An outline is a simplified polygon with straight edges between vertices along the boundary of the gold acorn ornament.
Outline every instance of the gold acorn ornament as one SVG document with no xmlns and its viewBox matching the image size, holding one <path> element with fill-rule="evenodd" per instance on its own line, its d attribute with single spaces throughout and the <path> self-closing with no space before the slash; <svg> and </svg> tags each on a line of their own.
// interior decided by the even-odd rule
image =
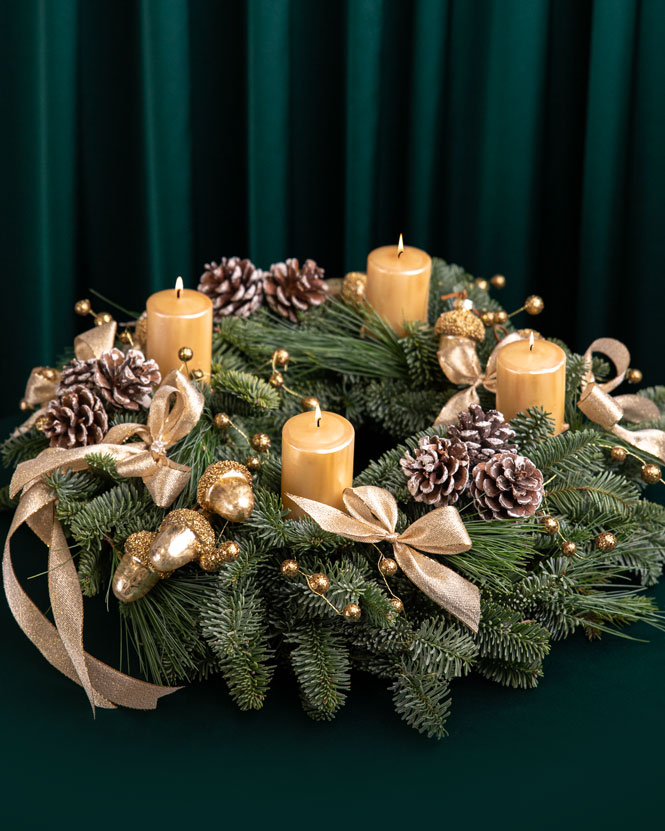
<svg viewBox="0 0 665 831">
<path fill-rule="evenodd" d="M 504 288 L 506 284 L 506 279 L 504 275 L 500 274 L 495 274 L 490 280 L 492 286 L 498 289 Z"/>
<path fill-rule="evenodd" d="M 604 531 L 599 534 L 595 539 L 594 542 L 597 549 L 603 552 L 610 552 L 616 548 L 618 542 L 616 537 L 612 532 Z"/>
<path fill-rule="evenodd" d="M 251 437 L 250 442 L 251 446 L 256 450 L 260 452 L 266 452 L 270 449 L 271 443 L 270 437 L 265 433 L 256 433 Z"/>
<path fill-rule="evenodd" d="M 363 303 L 365 299 L 366 293 L 367 278 L 366 273 L 360 272 L 350 272 L 343 278 L 341 293 L 342 299 L 347 302 L 355 305 L 359 305 Z"/>
<path fill-rule="evenodd" d="M 157 533 L 147 531 L 141 531 L 130 535 L 125 542 L 124 553 L 115 571 L 112 582 L 112 590 L 117 599 L 123 602 L 133 602 L 143 597 L 162 579 L 169 577 L 171 572 L 159 572 L 153 566 L 150 559 L 150 551 Z"/>
<path fill-rule="evenodd" d="M 485 338 L 485 327 L 480 317 L 471 310 L 473 305 L 470 300 L 465 300 L 462 307 L 445 312 L 440 315 L 434 327 L 435 332 L 440 338 L 447 337 L 466 337 L 479 343 L 483 342 Z"/>
<path fill-rule="evenodd" d="M 152 567 L 160 572 L 172 571 L 204 555 L 212 552 L 215 548 L 215 534 L 208 520 L 199 512 L 188 509 L 177 509 L 168 513 L 161 524 L 152 544 L 149 556 Z"/>
<path fill-rule="evenodd" d="M 254 497 L 251 474 L 247 467 L 235 461 L 223 460 L 209 466 L 202 475 L 197 488 L 197 498 L 199 503 L 204 510 L 214 513 L 231 522 L 242 522 L 250 516 L 254 507 Z"/>
</svg>

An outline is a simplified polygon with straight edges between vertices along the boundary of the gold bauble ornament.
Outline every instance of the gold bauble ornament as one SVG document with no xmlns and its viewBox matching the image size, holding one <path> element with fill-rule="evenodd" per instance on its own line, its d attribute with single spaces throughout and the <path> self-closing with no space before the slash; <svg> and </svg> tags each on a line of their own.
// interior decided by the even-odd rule
<svg viewBox="0 0 665 831">
<path fill-rule="evenodd" d="M 190 373 L 190 377 L 194 380 L 201 380 L 204 376 L 204 371 L 199 368 L 195 368 L 197 369 L 193 369 Z"/>
<path fill-rule="evenodd" d="M 604 531 L 597 536 L 594 541 L 596 548 L 603 552 L 609 552 L 615 549 L 617 544 L 617 538 L 612 532 Z"/>
<path fill-rule="evenodd" d="M 627 450 L 620 446 L 615 446 L 611 448 L 610 455 L 611 459 L 616 462 L 624 462 L 627 457 Z"/>
<path fill-rule="evenodd" d="M 468 337 L 480 343 L 484 341 L 485 335 L 485 328 L 482 321 L 478 315 L 467 309 L 455 309 L 442 313 L 439 317 L 435 325 L 435 334 L 442 336 L 446 335 Z"/>
<path fill-rule="evenodd" d="M 108 312 L 102 312 L 94 316 L 94 322 L 95 326 L 100 326 L 111 323 L 113 319 L 112 315 Z"/>
<path fill-rule="evenodd" d="M 77 315 L 84 316 L 90 314 L 91 310 L 91 303 L 89 299 L 82 299 L 75 302 L 74 310 Z"/>
<path fill-rule="evenodd" d="M 124 553 L 114 573 L 112 583 L 112 590 L 117 599 L 123 602 L 133 602 L 144 596 L 162 579 L 169 577 L 171 572 L 159 572 L 154 569 L 150 560 L 150 550 L 156 536 L 156 532 L 140 531 L 129 536 L 125 542 Z"/>
<path fill-rule="evenodd" d="M 161 572 L 174 570 L 215 549 L 215 534 L 209 522 L 197 511 L 186 509 L 178 509 L 170 512 L 162 522 L 150 550 L 150 562 L 153 568 Z"/>
<path fill-rule="evenodd" d="M 483 310 L 480 315 L 482 323 L 487 328 L 491 327 L 495 324 L 496 320 L 495 316 L 495 312 L 491 310 Z"/>
<path fill-rule="evenodd" d="M 630 368 L 626 370 L 625 377 L 629 384 L 637 384 L 641 383 L 643 379 L 643 375 L 640 369 Z"/>
<path fill-rule="evenodd" d="M 500 274 L 497 274 L 492 277 L 490 281 L 492 286 L 498 289 L 504 288 L 506 284 L 506 279 L 504 275 Z"/>
<path fill-rule="evenodd" d="M 290 578 L 296 577 L 299 573 L 299 567 L 298 562 L 294 559 L 285 559 L 280 566 L 280 571 L 283 576 Z"/>
<path fill-rule="evenodd" d="M 319 400 L 314 396 L 306 396 L 301 399 L 300 405 L 303 412 L 312 411 L 316 410 L 317 406 L 319 406 Z"/>
<path fill-rule="evenodd" d="M 541 522 L 544 532 L 551 535 L 558 533 L 559 529 L 559 523 L 557 519 L 551 516 L 541 516 Z"/>
<path fill-rule="evenodd" d="M 202 554 L 199 560 L 199 565 L 204 571 L 211 572 L 216 571 L 223 564 L 235 561 L 241 555 L 241 547 L 237 542 L 229 540 L 224 542 L 213 551 Z"/>
<path fill-rule="evenodd" d="M 122 344 L 128 345 L 132 343 L 132 338 L 131 334 L 128 330 L 124 330 L 117 335 L 119 339 Z"/>
<path fill-rule="evenodd" d="M 504 310 L 500 310 L 495 312 L 495 323 L 499 325 L 505 325 L 508 320 L 508 313 Z"/>
<path fill-rule="evenodd" d="M 367 275 L 362 272 L 350 272 L 345 277 L 342 284 L 341 295 L 344 300 L 350 303 L 356 304 L 360 304 L 364 301 L 366 294 Z"/>
<path fill-rule="evenodd" d="M 265 433 L 256 433 L 251 437 L 250 442 L 252 447 L 256 450 L 260 452 L 266 452 L 270 449 L 271 443 L 270 437 Z"/>
<path fill-rule="evenodd" d="M 404 605 L 401 599 L 397 597 L 392 597 L 388 599 L 393 608 L 394 614 L 401 614 L 404 610 Z"/>
<path fill-rule="evenodd" d="M 382 557 L 379 563 L 379 569 L 381 573 L 385 576 L 392 576 L 396 573 L 398 569 L 398 565 L 396 561 L 392 558 Z"/>
<path fill-rule="evenodd" d="M 280 371 L 275 370 L 271 375 L 269 382 L 272 386 L 278 389 L 284 385 L 285 380 L 283 375 Z"/>
<path fill-rule="evenodd" d="M 273 356 L 273 361 L 275 365 L 280 367 L 284 367 L 288 364 L 290 357 L 289 352 L 283 348 L 279 348 L 274 351 Z"/>
<path fill-rule="evenodd" d="M 317 594 L 323 595 L 327 593 L 330 588 L 330 580 L 325 574 L 319 573 L 314 573 L 307 578 L 308 585 L 311 591 Z"/>
<path fill-rule="evenodd" d="M 656 484 L 661 480 L 662 476 L 661 468 L 657 465 L 653 464 L 645 464 L 641 469 L 641 477 L 644 482 L 648 484 Z"/>
<path fill-rule="evenodd" d="M 254 455 L 247 458 L 245 464 L 248 470 L 254 473 L 259 472 L 261 465 L 261 459 L 257 456 Z"/>
<path fill-rule="evenodd" d="M 544 302 L 540 296 L 534 295 L 530 295 L 525 301 L 524 307 L 526 312 L 531 315 L 538 315 L 544 310 Z"/>
<path fill-rule="evenodd" d="M 254 498 L 251 474 L 245 466 L 237 462 L 228 460 L 222 460 L 209 466 L 200 478 L 197 489 L 197 499 L 202 508 L 218 515 L 231 522 L 242 522 L 250 516 L 254 507 Z"/>
<path fill-rule="evenodd" d="M 489 284 L 487 280 L 483 278 L 476 278 L 475 283 L 476 287 L 485 292 L 489 291 Z"/>
<path fill-rule="evenodd" d="M 576 544 L 572 541 L 565 541 L 562 545 L 562 551 L 564 555 L 570 557 L 575 556 L 577 552 L 577 548 Z"/>
<path fill-rule="evenodd" d="M 232 424 L 231 419 L 229 415 L 225 413 L 216 413 L 213 420 L 214 425 L 218 430 L 223 431 L 229 428 Z"/>
<path fill-rule="evenodd" d="M 28 401 L 24 398 L 20 400 L 19 406 L 20 410 L 24 412 L 31 410 L 32 408 Z"/>
<path fill-rule="evenodd" d="M 358 603 L 354 602 L 350 602 L 343 607 L 342 613 L 344 617 L 348 620 L 352 621 L 356 621 L 360 619 L 362 614 L 361 609 Z"/>
<path fill-rule="evenodd" d="M 192 360 L 193 356 L 193 351 L 190 347 L 184 346 L 178 350 L 178 357 L 181 362 L 186 363 Z"/>
</svg>

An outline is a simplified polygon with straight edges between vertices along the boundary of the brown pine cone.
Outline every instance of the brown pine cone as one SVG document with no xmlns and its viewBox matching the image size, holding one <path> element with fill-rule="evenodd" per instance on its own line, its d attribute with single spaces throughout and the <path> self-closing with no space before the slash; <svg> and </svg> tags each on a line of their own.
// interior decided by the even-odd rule
<svg viewBox="0 0 665 831">
<path fill-rule="evenodd" d="M 470 491 L 479 514 L 484 520 L 518 518 L 526 518 L 532 516 L 540 506 L 543 496 L 543 474 L 529 458 L 507 451 L 503 451 L 491 457 L 488 461 L 479 463 L 473 470 Z"/>
<path fill-rule="evenodd" d="M 94 388 L 94 378 L 97 359 L 81 360 L 74 358 L 71 362 L 62 369 L 60 381 L 56 390 L 58 397 L 73 387 L 78 386 L 83 386 L 89 388 Z"/>
<path fill-rule="evenodd" d="M 434 436 L 421 438 L 413 458 L 408 451 L 400 462 L 404 475 L 409 478 L 408 489 L 414 500 L 438 507 L 455 504 L 467 486 L 469 471 L 469 461 L 466 446 L 461 442 L 443 437 Z"/>
<path fill-rule="evenodd" d="M 307 311 L 310 307 L 322 304 L 326 299 L 328 287 L 323 279 L 324 271 L 311 259 L 306 260 L 301 269 L 297 259 L 291 258 L 283 262 L 272 265 L 265 279 L 264 289 L 267 302 L 273 311 L 295 323 L 298 321 L 297 311 Z"/>
<path fill-rule="evenodd" d="M 213 318 L 217 322 L 228 315 L 246 318 L 258 309 L 262 302 L 265 273 L 261 270 L 256 268 L 250 260 L 237 257 L 223 257 L 219 264 L 214 261 L 204 266 L 205 270 L 200 279 L 198 290 L 210 297 L 213 303 Z"/>
<path fill-rule="evenodd" d="M 480 405 L 472 404 L 467 410 L 458 414 L 458 425 L 448 426 L 447 435 L 451 438 L 460 440 L 466 445 L 469 457 L 469 466 L 471 470 L 479 463 L 487 460 L 492 456 L 501 451 L 517 452 L 517 446 L 510 441 L 516 436 L 509 423 L 505 421 L 503 415 L 495 409 L 484 411 Z"/>
<path fill-rule="evenodd" d="M 42 430 L 50 440 L 50 446 L 68 449 L 100 443 L 108 429 L 108 416 L 100 399 L 88 388 L 81 386 L 65 390 L 62 395 L 49 403 Z"/>
<path fill-rule="evenodd" d="M 129 349 L 125 355 L 120 349 L 115 348 L 103 353 L 95 362 L 94 388 L 107 404 L 113 408 L 137 411 L 141 407 L 150 407 L 152 389 L 161 382 L 161 376 L 157 363 L 151 359 L 147 360 L 141 350 Z"/>
</svg>

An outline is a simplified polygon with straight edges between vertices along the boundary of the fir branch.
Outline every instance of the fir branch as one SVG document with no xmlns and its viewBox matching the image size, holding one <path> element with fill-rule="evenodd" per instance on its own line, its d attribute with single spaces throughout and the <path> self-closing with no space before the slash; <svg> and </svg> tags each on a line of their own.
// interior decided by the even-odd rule
<svg viewBox="0 0 665 831">
<path fill-rule="evenodd" d="M 42 432 L 33 427 L 33 428 L 24 433 L 15 432 L 6 439 L 0 446 L 0 453 L 2 457 L 2 462 L 5 468 L 13 467 L 24 461 L 34 458 L 43 450 L 49 446 L 49 441 Z"/>
<path fill-rule="evenodd" d="M 348 649 L 338 629 L 338 624 L 331 624 L 321 621 L 306 621 L 285 637 L 286 642 L 295 645 L 290 654 L 290 661 L 299 685 L 302 697 L 309 714 L 316 720 L 330 720 L 345 701 L 347 692 L 350 688 L 350 663 Z"/>
<path fill-rule="evenodd" d="M 428 737 L 440 739 L 447 735 L 445 725 L 451 709 L 451 700 L 448 682 L 443 681 L 434 673 L 421 674 L 405 670 L 399 674 L 390 688 L 392 693 L 395 710 L 407 724 Z"/>
</svg>

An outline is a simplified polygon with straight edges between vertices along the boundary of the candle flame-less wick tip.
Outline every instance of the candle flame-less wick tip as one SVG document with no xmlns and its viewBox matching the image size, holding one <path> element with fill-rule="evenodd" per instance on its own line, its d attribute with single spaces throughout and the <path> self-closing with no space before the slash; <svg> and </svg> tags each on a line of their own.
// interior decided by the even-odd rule
<svg viewBox="0 0 665 831">
<path fill-rule="evenodd" d="M 319 405 L 317 404 L 315 411 L 315 416 L 316 424 L 317 428 L 320 427 L 320 424 L 322 416 L 321 410 Z"/>
<path fill-rule="evenodd" d="M 398 258 L 403 254 L 404 250 L 403 234 L 400 234 L 398 246 L 398 255 L 397 253 Z"/>
<path fill-rule="evenodd" d="M 181 276 L 178 276 L 177 281 L 176 279 L 175 289 L 177 298 L 180 298 L 182 292 L 184 287 L 183 281 Z"/>
</svg>

